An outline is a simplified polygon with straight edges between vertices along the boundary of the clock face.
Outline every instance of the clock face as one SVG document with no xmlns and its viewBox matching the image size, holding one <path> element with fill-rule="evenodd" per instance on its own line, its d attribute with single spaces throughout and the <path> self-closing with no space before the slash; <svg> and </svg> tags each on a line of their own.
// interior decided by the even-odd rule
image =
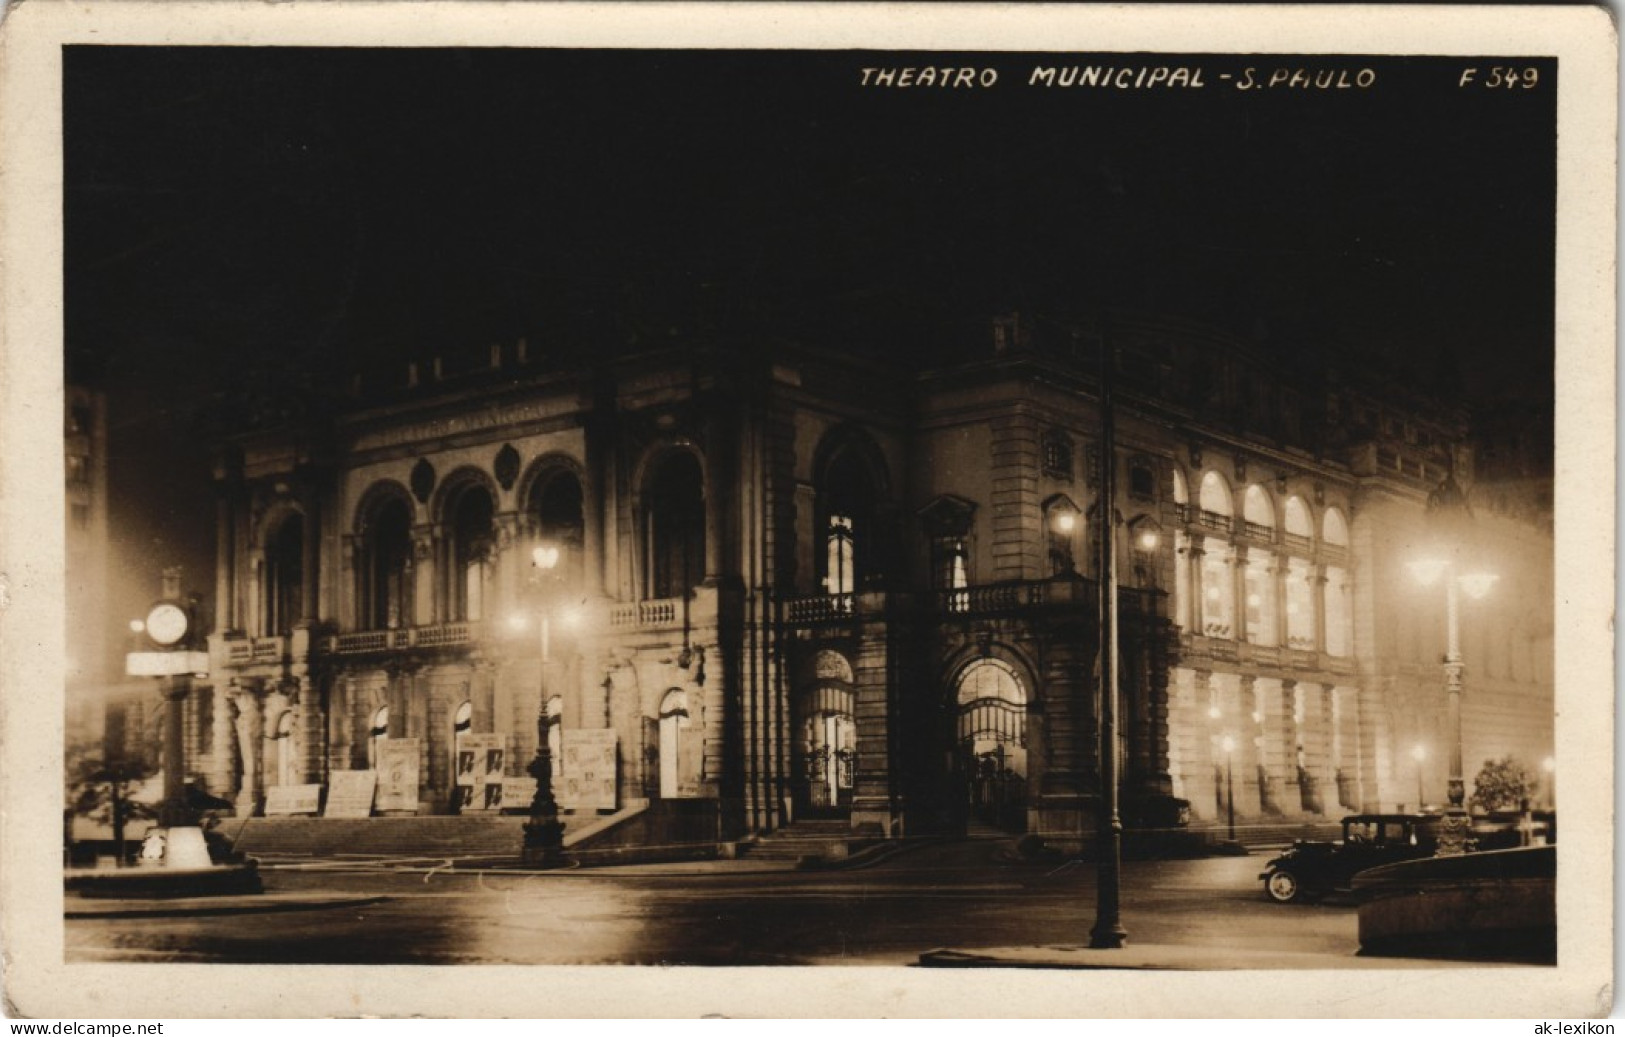
<svg viewBox="0 0 1625 1037">
<path fill-rule="evenodd" d="M 150 638 L 157 644 L 166 646 L 175 644 L 187 633 L 188 618 L 184 610 L 176 605 L 168 603 L 160 603 L 152 608 L 146 620 L 146 630 Z"/>
</svg>

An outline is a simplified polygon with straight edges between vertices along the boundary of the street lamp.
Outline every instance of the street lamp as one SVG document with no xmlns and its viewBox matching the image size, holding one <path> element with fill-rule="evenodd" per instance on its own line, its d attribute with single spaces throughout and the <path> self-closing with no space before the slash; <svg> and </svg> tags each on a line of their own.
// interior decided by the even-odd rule
<svg viewBox="0 0 1625 1037">
<path fill-rule="evenodd" d="M 1447 647 L 1443 662 L 1446 683 L 1450 747 L 1448 787 L 1448 805 L 1439 833 L 1438 856 L 1464 854 L 1470 825 L 1465 806 L 1465 785 L 1462 766 L 1461 701 L 1464 669 L 1460 651 L 1459 626 L 1459 592 L 1464 592 L 1471 598 L 1480 599 L 1487 595 L 1499 577 L 1492 573 L 1466 569 L 1459 558 L 1469 530 L 1471 515 L 1465 495 L 1450 473 L 1427 500 L 1428 519 L 1438 549 L 1435 554 L 1409 563 L 1413 576 L 1425 587 L 1444 582 L 1446 592 Z"/>
<path fill-rule="evenodd" d="M 1235 739 L 1227 733 L 1222 739 L 1222 746 L 1226 759 L 1226 794 L 1228 818 L 1228 838 L 1232 844 L 1236 842 L 1235 811 L 1233 788 L 1233 751 L 1235 747 Z"/>
<path fill-rule="evenodd" d="M 537 719 L 537 752 L 528 769 L 536 780 L 536 791 L 531 804 L 529 818 L 523 827 L 523 845 L 522 858 L 525 864 L 543 868 L 557 867 L 562 863 L 563 829 L 552 784 L 552 756 L 548 733 L 552 722 L 547 709 L 547 669 L 550 659 L 550 616 L 545 599 L 538 610 L 540 631 L 539 701 Z M 561 553 L 556 546 L 543 544 L 532 551 L 532 565 L 544 595 L 547 589 L 546 582 L 557 565 Z"/>
<path fill-rule="evenodd" d="M 1418 790 L 1417 809 L 1419 813 L 1425 806 L 1425 798 L 1423 782 L 1423 764 L 1426 758 L 1426 748 L 1422 743 L 1418 743 L 1413 746 L 1411 754 L 1416 763 L 1417 786 Z"/>
</svg>

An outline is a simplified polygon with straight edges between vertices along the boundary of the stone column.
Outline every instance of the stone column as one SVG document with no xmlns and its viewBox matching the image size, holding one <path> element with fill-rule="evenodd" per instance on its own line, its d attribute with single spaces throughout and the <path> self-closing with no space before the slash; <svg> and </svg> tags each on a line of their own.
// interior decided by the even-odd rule
<svg viewBox="0 0 1625 1037">
<path fill-rule="evenodd" d="M 1315 650 L 1323 655 L 1327 650 L 1327 623 L 1326 590 L 1328 583 L 1325 563 L 1317 563 L 1313 566 L 1311 580 L 1312 592 L 1315 621 Z"/>
<path fill-rule="evenodd" d="M 1247 596 L 1246 579 L 1248 547 L 1240 543 L 1232 545 L 1230 556 L 1232 596 L 1231 607 L 1233 639 L 1239 642 L 1250 641 L 1247 619 Z"/>
<path fill-rule="evenodd" d="M 299 679 L 296 691 L 296 728 L 300 742 L 299 751 L 298 781 L 304 784 L 318 784 L 325 782 L 326 756 L 324 749 L 325 734 L 327 730 L 327 717 L 323 709 L 318 688 L 308 675 Z"/>
<path fill-rule="evenodd" d="M 1206 636 L 1205 615 L 1206 617 L 1205 594 L 1203 583 L 1203 564 L 1205 539 L 1200 536 L 1191 536 L 1190 541 L 1189 557 L 1190 573 L 1189 581 L 1190 593 L 1189 608 L 1191 612 L 1189 630 L 1198 636 Z"/>
<path fill-rule="evenodd" d="M 413 613 L 410 623 L 403 622 L 402 626 L 422 626 L 434 624 L 439 618 L 437 606 L 437 578 L 440 569 L 438 551 L 440 538 L 438 526 L 420 525 L 412 530 L 413 588 Z"/>
<path fill-rule="evenodd" d="M 226 686 L 217 685 L 209 692 L 213 696 L 212 735 L 213 749 L 209 759 L 208 788 L 211 793 L 226 798 L 234 797 L 238 791 L 234 764 L 236 760 L 237 744 L 233 720 L 235 706 L 232 701 L 232 689 Z"/>
<path fill-rule="evenodd" d="M 264 722 L 262 698 L 258 691 L 244 687 L 232 695 L 232 701 L 236 708 L 235 731 L 242 771 L 238 792 L 236 812 L 238 817 L 246 817 L 257 813 L 263 794 L 263 748 Z"/>
</svg>

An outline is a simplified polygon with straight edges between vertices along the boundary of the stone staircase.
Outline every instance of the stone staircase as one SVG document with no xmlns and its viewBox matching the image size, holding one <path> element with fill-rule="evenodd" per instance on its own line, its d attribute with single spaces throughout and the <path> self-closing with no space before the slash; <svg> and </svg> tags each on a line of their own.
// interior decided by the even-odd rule
<svg viewBox="0 0 1625 1037">
<path fill-rule="evenodd" d="M 328 857 L 361 856 L 413 858 L 428 857 L 517 856 L 522 844 L 522 827 L 528 818 L 518 815 L 438 816 L 379 817 L 360 819 L 257 817 L 242 821 L 224 820 L 220 829 L 242 852 L 258 857 Z M 595 816 L 578 818 L 564 816 L 566 840 L 572 832 L 600 819 Z"/>
<path fill-rule="evenodd" d="M 846 857 L 853 834 L 850 823 L 844 819 L 796 821 L 741 848 L 741 856 L 754 860 L 787 861 L 799 861 L 806 857 L 837 859 Z"/>
</svg>

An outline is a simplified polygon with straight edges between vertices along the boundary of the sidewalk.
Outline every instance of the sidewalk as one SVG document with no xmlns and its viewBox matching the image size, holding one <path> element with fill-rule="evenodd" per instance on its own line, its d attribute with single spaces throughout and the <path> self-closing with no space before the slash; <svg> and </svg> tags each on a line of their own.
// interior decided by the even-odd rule
<svg viewBox="0 0 1625 1037">
<path fill-rule="evenodd" d="M 1176 970 L 1207 971 L 1230 970 L 1460 969 L 1464 963 L 1456 960 L 1402 958 L 1255 950 L 1183 945 L 1136 945 L 1131 943 L 1117 950 L 1101 950 L 1081 946 L 984 948 L 973 950 L 938 949 L 919 955 L 919 967 L 946 968 L 983 968 L 994 967 L 1075 970 Z M 1472 967 L 1494 967 L 1495 963 L 1474 962 Z"/>
<path fill-rule="evenodd" d="M 89 898 L 70 895 L 65 898 L 64 915 L 65 919 L 78 919 L 226 915 L 314 910 L 367 905 L 388 900 L 388 895 L 302 893 L 263 893 L 248 895 L 135 899 Z"/>
</svg>

